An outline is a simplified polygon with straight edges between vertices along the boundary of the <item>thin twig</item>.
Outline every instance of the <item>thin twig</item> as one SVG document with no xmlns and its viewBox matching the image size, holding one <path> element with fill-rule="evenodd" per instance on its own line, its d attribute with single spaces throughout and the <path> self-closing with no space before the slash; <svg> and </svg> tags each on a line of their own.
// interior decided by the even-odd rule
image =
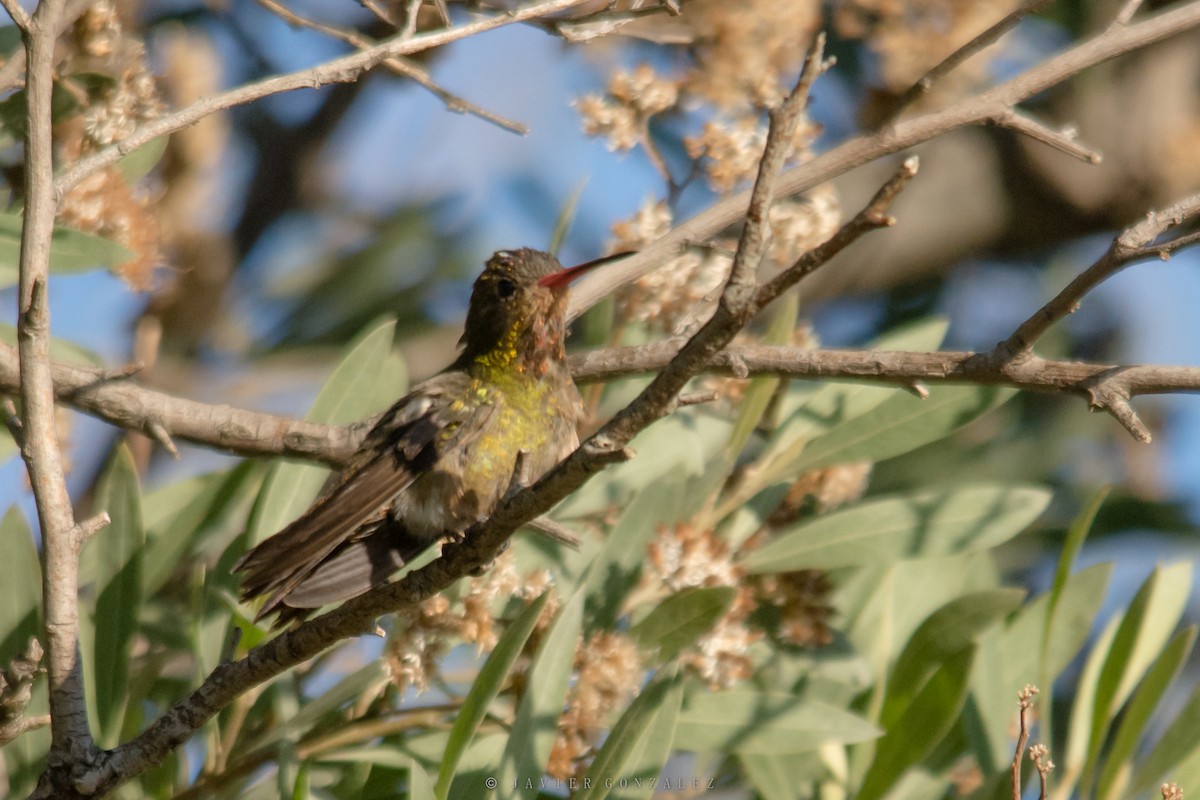
<svg viewBox="0 0 1200 800">
<path fill-rule="evenodd" d="M 809 161 L 789 169 L 781 176 L 775 192 L 781 198 L 807 191 L 862 164 L 902 151 L 956 128 L 983 123 L 1035 95 L 1092 66 L 1200 26 L 1200 2 L 1180 3 L 1128 26 L 1110 30 L 1061 53 L 1010 80 L 945 109 L 902 119 L 882 130 L 850 139 Z M 749 192 L 742 192 L 718 202 L 618 264 L 591 273 L 573 284 L 568 315 L 572 319 L 620 287 L 671 261 L 689 241 L 704 241 L 741 220 L 749 203 Z"/>
<path fill-rule="evenodd" d="M 504 129 L 525 136 L 529 130 L 526 125 L 506 118 L 472 103 L 434 83 L 428 71 L 417 65 L 401 58 L 397 57 L 383 60 L 382 65 L 397 75 L 409 78 L 434 94 L 453 112 L 470 114 Z M 380 44 L 354 31 L 319 22 L 297 14 L 275 0 L 258 0 L 259 4 L 293 25 L 310 29 L 353 46 L 360 51 L 365 51 Z"/>
<path fill-rule="evenodd" d="M 976 54 L 985 49 L 1018 24 L 1026 16 L 1039 12 L 1051 4 L 1055 0 L 1035 0 L 1015 10 L 956 50 L 927 72 L 902 95 L 881 123 L 881 127 L 888 125 L 906 109 L 915 103 L 929 91 L 936 82 Z"/>
<path fill-rule="evenodd" d="M 1 4 L 19 30 L 23 32 L 28 32 L 30 28 L 30 18 L 28 14 L 20 4 L 19 0 L 0 0 Z"/>
<path fill-rule="evenodd" d="M 1142 4 L 1143 0 L 1126 0 L 1118 12 L 1113 21 L 1112 26 L 1124 26 L 1128 25 Z"/>
<path fill-rule="evenodd" d="M 1019 132 L 1087 163 L 1095 165 L 1101 163 L 1102 157 L 1099 153 L 1084 146 L 1077 141 L 1077 131 L 1071 126 L 1056 131 L 1029 115 L 1015 110 L 1010 109 L 992 120 L 992 124 Z"/>
<path fill-rule="evenodd" d="M 1027 724 L 1027 711 L 1032 706 L 1032 697 L 1038 693 L 1038 689 L 1031 685 L 1026 685 L 1018 695 L 1019 719 L 1019 734 L 1011 766 L 1011 792 L 1012 800 L 1021 800 L 1022 793 L 1021 764 L 1029 736 Z"/>
<path fill-rule="evenodd" d="M 187 107 L 146 124 L 129 136 L 68 167 L 55 179 L 54 188 L 60 196 L 86 177 L 113 164 L 136 148 L 163 135 L 183 129 L 214 113 L 268 96 L 299 89 L 317 88 L 328 84 L 353 82 L 363 73 L 388 59 L 424 51 L 487 31 L 554 13 L 582 4 L 585 0 L 545 0 L 449 29 L 419 35 L 405 41 L 395 36 L 367 50 L 337 58 L 314 67 L 266 79 L 200 100 Z"/>
<path fill-rule="evenodd" d="M 1009 359 L 1029 353 L 1033 346 L 1050 327 L 1076 310 L 1085 295 L 1109 277 L 1134 262 L 1151 257 L 1162 257 L 1197 241 L 1197 237 L 1191 234 L 1157 245 L 1153 243 L 1166 232 L 1200 216 L 1200 193 L 1179 202 L 1161 212 L 1153 212 L 1144 220 L 1120 233 L 1103 255 L 1017 328 L 1009 338 L 997 346 L 997 358 Z"/>
</svg>

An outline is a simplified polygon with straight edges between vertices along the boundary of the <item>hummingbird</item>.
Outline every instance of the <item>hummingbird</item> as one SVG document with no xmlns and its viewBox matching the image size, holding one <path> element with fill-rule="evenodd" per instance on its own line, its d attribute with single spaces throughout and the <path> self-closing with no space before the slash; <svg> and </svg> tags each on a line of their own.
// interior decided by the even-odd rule
<svg viewBox="0 0 1200 800">
<path fill-rule="evenodd" d="M 385 411 L 340 473 L 334 475 L 319 498 L 302 516 L 243 555 L 233 569 L 244 574 L 241 598 L 266 597 L 256 619 L 277 612 L 276 626 L 303 619 L 317 608 L 356 596 L 387 582 L 396 571 L 442 537 L 458 538 L 472 525 L 487 518 L 510 487 L 519 466 L 519 482 L 529 484 L 578 447 L 577 425 L 583 404 L 566 366 L 564 346 L 568 285 L 599 261 L 565 269 L 553 255 L 532 249 L 496 251 L 473 286 L 458 358 L 443 371 L 420 384 Z"/>
</svg>

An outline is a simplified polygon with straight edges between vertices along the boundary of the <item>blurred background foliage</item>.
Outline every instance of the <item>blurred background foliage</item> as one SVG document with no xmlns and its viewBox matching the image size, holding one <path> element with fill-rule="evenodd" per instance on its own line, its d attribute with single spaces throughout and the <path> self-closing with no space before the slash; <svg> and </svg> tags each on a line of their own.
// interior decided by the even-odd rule
<svg viewBox="0 0 1200 800">
<path fill-rule="evenodd" d="M 496 774 L 507 797 L 517 776 L 702 776 L 736 797 L 1000 795 L 1005 786 L 1017 689 L 1035 682 L 1058 796 L 1143 796 L 1170 771 L 1196 776 L 1198 702 L 1174 676 L 1189 664 L 1193 536 L 1200 495 L 1200 406 L 1184 397 L 1138 399 L 1156 442 L 1144 447 L 1075 399 L 955 387 L 922 402 L 898 389 L 714 380 L 724 400 L 661 422 L 634 444 L 640 458 L 595 480 L 559 508 L 558 517 L 592 533 L 577 554 L 522 537 L 492 576 L 467 582 L 390 629 L 390 640 L 343 647 L 249 694 L 126 797 L 481 796 L 480 780 Z M 548 245 L 561 225 L 564 264 L 644 241 L 746 183 L 765 100 L 793 75 L 811 35 L 824 28 L 840 64 L 817 85 L 796 159 L 876 125 L 923 71 L 1016 5 L 1008 0 L 683 1 L 681 15 L 648 14 L 611 33 L 560 19 L 559 37 L 537 25 L 508 28 L 421 55 L 416 63 L 444 88 L 529 127 L 526 137 L 447 107 L 414 83 L 380 69 L 355 83 L 279 96 L 225 113 L 139 150 L 65 199 L 50 291 L 61 357 L 114 365 L 140 360 L 139 381 L 179 395 L 343 422 L 371 414 L 452 359 L 472 277 L 495 248 Z M 1075 124 L 1105 162 L 1089 167 L 1001 129 L 960 130 L 921 147 L 922 173 L 894 210 L 901 225 L 865 240 L 814 277 L 750 334 L 765 341 L 986 350 L 1101 252 L 1114 230 L 1200 187 L 1200 39 L 1188 34 L 1097 68 L 1028 104 L 1046 120 Z M 83 507 L 123 509 L 84 560 L 89 709 L 102 745 L 127 740 L 221 659 L 232 617 L 246 628 L 242 651 L 265 636 L 244 617 L 228 567 L 240 551 L 303 511 L 324 476 L 318 466 L 244 461 L 186 446 L 176 462 L 140 438 L 64 412 L 73 493 Z M 116 140 L 141 122 L 229 87 L 318 63 L 353 48 L 261 3 L 97 3 L 64 38 L 56 132 L 64 162 Z M 1098 290 L 1039 346 L 1043 354 L 1094 360 L 1196 363 L 1197 266 L 1191 254 L 1136 266 Z M 699 251 L 585 316 L 570 343 L 578 349 L 645 340 L 691 324 L 721 266 L 720 248 Z M 922 107 L 944 106 L 1106 27 L 1120 3 L 1060 0 L 936 86 Z M 4 563 L 14 565 L 0 627 L 0 665 L 9 662 L 36 628 L 37 577 L 22 468 L 15 458 L 5 468 Z M 811 246 L 871 194 L 891 165 L 858 169 L 788 206 L 789 247 Z M 0 161 L 13 201 L 0 220 L 0 279 L 12 285 L 19 228 L 22 94 L 0 100 Z M 374 40 L 393 34 L 408 4 L 310 0 L 288 4 L 289 13 Z M 18 797 L 35 779 L 46 736 L 39 731 L 4 748 L 10 790 Z M 585 394 L 598 423 L 641 383 L 633 378 Z M 442 26 L 437 3 L 420 4 L 417 30 Z M 447 3 L 452 21 L 501 3 Z M 0 49 L 12 55 L 17 37 L 3 28 Z"/>
</svg>

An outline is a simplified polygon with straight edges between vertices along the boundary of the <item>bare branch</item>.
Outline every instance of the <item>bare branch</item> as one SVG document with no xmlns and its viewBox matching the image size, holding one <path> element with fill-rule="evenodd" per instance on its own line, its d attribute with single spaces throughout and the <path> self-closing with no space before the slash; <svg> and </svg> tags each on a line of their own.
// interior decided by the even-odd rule
<svg viewBox="0 0 1200 800">
<path fill-rule="evenodd" d="M 1125 0 L 1113 21 L 1112 26 L 1123 26 L 1128 25 L 1142 4 L 1143 0 Z"/>
<path fill-rule="evenodd" d="M 449 29 L 403 39 L 400 35 L 390 38 L 367 50 L 341 57 L 310 68 L 266 79 L 200 100 L 185 108 L 142 126 L 135 133 L 77 162 L 62 172 L 53 184 L 59 197 L 84 178 L 114 163 L 138 147 L 163 135 L 183 129 L 216 112 L 272 95 L 299 89 L 316 88 L 327 84 L 353 82 L 364 72 L 387 60 L 426 50 L 504 26 L 551 14 L 581 4 L 587 0 L 546 0 Z"/>
<path fill-rule="evenodd" d="M 0 3 L 8 14 L 16 26 L 23 32 L 28 32 L 30 28 L 30 18 L 28 14 L 20 4 L 19 0 L 0 0 Z"/>
<path fill-rule="evenodd" d="M 865 163 L 904 150 L 961 126 L 982 124 L 1024 100 L 1092 66 L 1200 26 L 1200 2 L 1195 1 L 1169 8 L 1127 27 L 1115 28 L 1072 48 L 983 93 L 945 109 L 901 120 L 884 130 L 850 139 L 809 161 L 785 171 L 776 188 L 777 197 L 788 197 L 808 190 Z M 668 262 L 689 242 L 706 240 L 742 219 L 749 204 L 748 191 L 727 198 L 674 228 L 671 232 L 620 263 L 582 278 L 572 289 L 569 317 L 573 319 L 617 288 Z"/>
<path fill-rule="evenodd" d="M 1057 131 L 1045 125 L 1032 116 L 1011 109 L 992 120 L 992 124 L 1019 132 L 1083 161 L 1095 165 L 1101 163 L 1102 157 L 1099 153 L 1083 146 L 1076 140 L 1077 132 L 1073 127 L 1067 127 Z"/>
<path fill-rule="evenodd" d="M 895 220 L 886 213 L 895 199 L 919 170 L 919 159 L 914 156 L 905 160 L 897 171 L 880 189 L 867 205 L 850 222 L 845 224 L 827 241 L 805 254 L 792 266 L 758 289 L 755 300 L 756 309 L 762 309 L 789 288 L 830 260 L 854 241 L 869 231 L 895 224 Z"/>
<path fill-rule="evenodd" d="M 522 135 L 528 134 L 528 126 L 489 111 L 450 92 L 433 82 L 429 72 L 418 65 L 395 56 L 384 60 L 382 64 L 395 74 L 409 78 L 428 90 L 440 99 L 453 112 L 470 114 L 504 129 Z M 293 25 L 310 29 L 351 45 L 360 51 L 365 51 L 380 44 L 354 31 L 315 21 L 294 12 L 275 0 L 258 0 L 259 4 Z M 411 38 L 407 28 L 400 38 Z M 415 12 L 413 18 L 415 26 Z"/>
<path fill-rule="evenodd" d="M 38 510 L 42 539 L 44 640 L 46 648 L 52 739 L 48 763 L 88 763 L 98 752 L 89 730 L 78 646 L 78 562 L 75 544 L 75 523 L 66 484 L 55 419 L 55 398 L 49 351 L 50 337 L 47 289 L 51 240 L 57 208 L 53 184 L 53 153 L 51 110 L 55 46 L 64 4 L 63 0 L 42 0 L 29 22 L 25 33 L 26 59 L 27 128 L 25 146 L 25 208 L 21 242 L 18 302 L 18 336 L 25 461 Z M 42 781 L 49 790 L 55 791 L 54 781 Z"/>
<path fill-rule="evenodd" d="M 1054 324 L 1075 311 L 1086 294 L 1109 277 L 1130 264 L 1146 258 L 1168 256 L 1175 251 L 1197 241 L 1197 236 L 1190 234 L 1156 246 L 1154 242 L 1167 231 L 1176 228 L 1200 215 L 1200 193 L 1182 201 L 1163 211 L 1149 214 L 1146 219 L 1119 234 L 1104 254 L 1033 315 L 1019 326 L 1007 340 L 996 346 L 997 358 L 1010 359 L 1028 353 L 1040 337 Z"/>
<path fill-rule="evenodd" d="M 901 96 L 883 121 L 881 127 L 888 124 L 927 93 L 937 81 L 955 69 L 970 58 L 988 47 L 1013 28 L 1026 16 L 1039 12 L 1054 2 L 1054 0 L 1031 0 L 1033 1 L 1015 10 L 956 50 L 926 73 Z"/>
</svg>

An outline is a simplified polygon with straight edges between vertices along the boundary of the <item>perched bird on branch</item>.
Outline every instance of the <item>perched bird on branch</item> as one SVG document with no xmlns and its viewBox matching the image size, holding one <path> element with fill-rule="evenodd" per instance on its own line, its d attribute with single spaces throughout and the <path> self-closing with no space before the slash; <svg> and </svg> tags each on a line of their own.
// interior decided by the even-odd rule
<svg viewBox="0 0 1200 800">
<path fill-rule="evenodd" d="M 424 382 L 388 409 L 319 499 L 301 517 L 245 554 L 233 568 L 244 573 L 242 599 L 266 596 L 257 618 L 277 612 L 276 625 L 304 618 L 319 607 L 353 597 L 386 582 L 401 567 L 443 536 L 456 537 L 489 515 L 508 490 L 519 467 L 522 484 L 538 478 L 578 445 L 576 426 L 582 411 L 581 399 L 566 367 L 564 348 L 568 285 L 598 261 L 564 269 L 553 255 L 530 249 L 495 252 L 474 284 L 459 358 L 442 372 Z"/>
</svg>

